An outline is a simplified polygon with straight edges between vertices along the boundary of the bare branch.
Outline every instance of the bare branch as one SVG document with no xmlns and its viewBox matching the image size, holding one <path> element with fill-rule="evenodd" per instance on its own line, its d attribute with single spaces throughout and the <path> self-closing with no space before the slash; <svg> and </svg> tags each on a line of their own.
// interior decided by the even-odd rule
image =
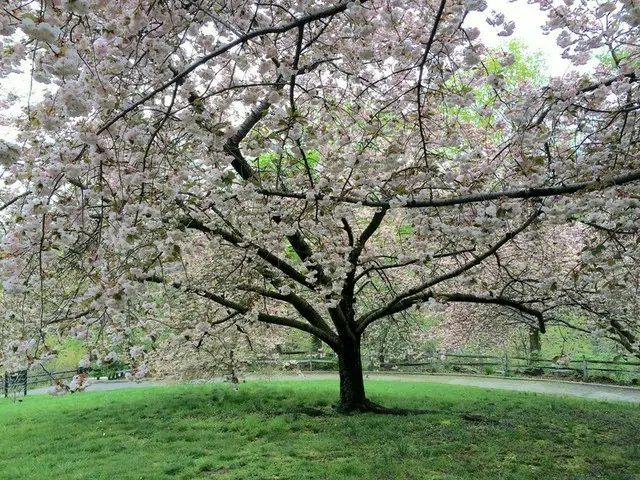
<svg viewBox="0 0 640 480">
<path fill-rule="evenodd" d="M 13 204 L 21 199 L 26 197 L 32 193 L 31 191 L 26 191 L 21 194 L 15 197 L 1 206 L 0 207 L 0 211 L 4 210 Z"/>
<path fill-rule="evenodd" d="M 536 318 L 538 322 L 538 327 L 541 333 L 545 333 L 546 332 L 543 313 L 524 304 L 504 297 L 480 296 L 469 294 L 454 293 L 446 294 L 434 294 L 435 298 L 444 303 L 451 302 L 457 302 L 483 304 L 492 304 L 511 308 Z"/>
</svg>

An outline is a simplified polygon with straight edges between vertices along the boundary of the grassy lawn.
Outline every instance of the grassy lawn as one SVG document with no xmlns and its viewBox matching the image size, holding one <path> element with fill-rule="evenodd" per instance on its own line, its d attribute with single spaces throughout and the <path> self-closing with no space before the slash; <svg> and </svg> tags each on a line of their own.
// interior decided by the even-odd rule
<svg viewBox="0 0 640 480">
<path fill-rule="evenodd" d="M 385 405 L 435 409 L 438 413 L 410 417 L 367 415 L 314 417 L 286 412 L 299 406 L 327 407 L 336 401 L 338 383 L 331 381 L 242 384 L 236 393 L 227 385 L 162 387 L 90 393 L 58 398 L 35 396 L 16 404 L 4 399 L 0 402 L 0 479 L 9 479 L 323 479 L 592 479 L 640 479 L 640 405 L 603 402 L 448 385 L 371 381 L 367 385 L 370 398 Z"/>
</svg>

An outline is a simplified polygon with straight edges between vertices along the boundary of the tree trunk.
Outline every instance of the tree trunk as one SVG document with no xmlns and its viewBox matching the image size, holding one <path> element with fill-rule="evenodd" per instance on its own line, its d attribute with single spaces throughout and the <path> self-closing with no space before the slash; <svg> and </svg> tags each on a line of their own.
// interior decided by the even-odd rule
<svg viewBox="0 0 640 480">
<path fill-rule="evenodd" d="M 343 342 L 338 353 L 340 386 L 340 395 L 339 410 L 346 412 L 359 411 L 365 410 L 369 402 L 366 399 L 365 394 L 361 356 L 360 349 L 360 340 L 359 338 L 354 342 Z"/>
<path fill-rule="evenodd" d="M 536 328 L 530 328 L 529 333 L 529 350 L 530 354 L 534 354 L 534 352 L 538 352 L 541 350 L 541 346 L 540 331 Z"/>
<path fill-rule="evenodd" d="M 339 363 L 340 393 L 340 400 L 337 407 L 338 411 L 348 414 L 355 412 L 369 412 L 381 414 L 406 415 L 417 414 L 434 413 L 434 411 L 418 409 L 407 409 L 389 408 L 381 406 L 367 399 L 365 395 L 363 372 L 360 348 L 360 337 L 357 340 L 341 341 L 340 347 L 337 352 Z"/>
</svg>

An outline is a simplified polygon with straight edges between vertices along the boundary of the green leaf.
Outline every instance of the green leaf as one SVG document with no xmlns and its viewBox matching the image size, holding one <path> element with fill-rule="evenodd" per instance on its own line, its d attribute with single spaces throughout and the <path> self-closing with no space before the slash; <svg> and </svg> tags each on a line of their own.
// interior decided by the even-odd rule
<svg viewBox="0 0 640 480">
<path fill-rule="evenodd" d="M 413 226 L 409 224 L 405 225 L 403 225 L 399 227 L 398 227 L 397 231 L 398 235 L 402 237 L 406 237 L 412 234 L 413 232 Z"/>
</svg>

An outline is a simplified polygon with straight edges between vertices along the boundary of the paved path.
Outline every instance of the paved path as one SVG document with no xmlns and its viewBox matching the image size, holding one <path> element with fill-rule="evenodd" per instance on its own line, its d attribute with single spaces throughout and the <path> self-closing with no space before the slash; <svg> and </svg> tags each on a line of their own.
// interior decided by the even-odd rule
<svg viewBox="0 0 640 480">
<path fill-rule="evenodd" d="M 640 403 L 640 388 L 570 382 L 535 380 L 476 376 L 450 375 L 407 374 L 397 373 L 368 373 L 365 378 L 370 381 L 385 380 L 394 380 L 451 384 L 508 390 L 521 391 L 572 396 L 597 400 L 620 401 Z M 250 375 L 246 377 L 247 381 L 298 381 L 329 379 L 334 380 L 338 378 L 336 374 L 324 372 L 320 373 L 312 372 L 306 372 L 302 374 L 287 374 L 271 376 L 257 375 Z M 138 383 L 125 381 L 97 381 L 88 387 L 86 391 L 100 391 L 120 389 L 160 386 L 168 385 L 167 383 L 150 381 Z M 29 391 L 29 395 L 47 394 L 50 388 L 40 388 Z M 193 383 L 214 383 L 223 382 L 220 378 Z"/>
<path fill-rule="evenodd" d="M 85 391 L 104 391 L 124 389 L 146 387 L 165 386 L 169 385 L 167 383 L 152 381 L 147 381 L 138 383 L 127 381 L 121 381 L 115 380 L 113 381 L 103 380 L 93 381 L 92 382 Z M 28 390 L 28 395 L 39 395 L 48 394 L 51 388 L 52 387 L 43 387 L 34 389 Z"/>
<path fill-rule="evenodd" d="M 441 383 L 510 390 L 572 396 L 600 400 L 633 402 L 640 403 L 640 388 L 583 383 L 563 381 L 518 379 L 494 377 L 446 375 L 408 375 L 398 374 L 391 377 L 409 381 L 423 381 L 435 383 Z M 381 375 L 375 374 L 369 377 L 374 380 L 387 379 L 393 375 Z"/>
</svg>

